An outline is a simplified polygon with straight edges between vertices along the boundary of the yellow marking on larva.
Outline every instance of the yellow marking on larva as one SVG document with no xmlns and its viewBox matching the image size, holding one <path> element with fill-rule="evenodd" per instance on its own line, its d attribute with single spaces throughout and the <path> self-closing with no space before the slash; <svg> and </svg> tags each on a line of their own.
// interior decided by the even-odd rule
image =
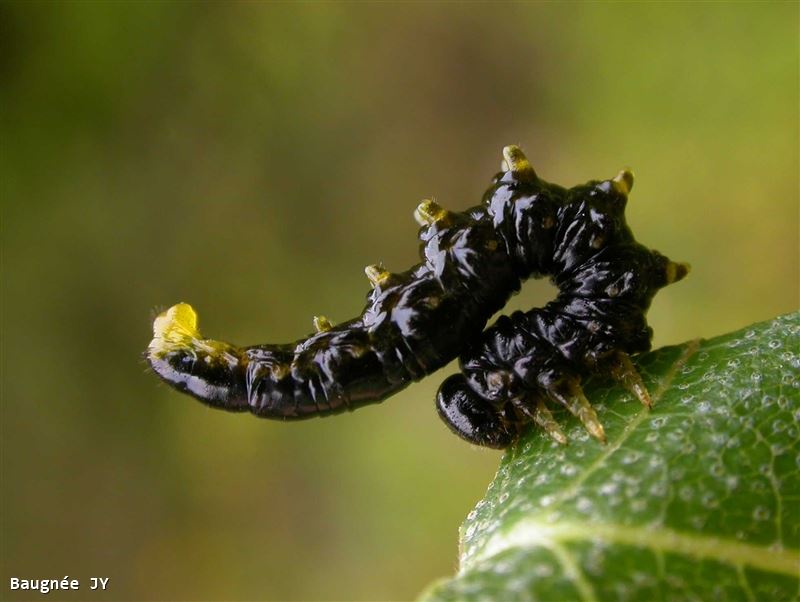
<svg viewBox="0 0 800 602">
<path fill-rule="evenodd" d="M 381 285 L 388 281 L 391 275 L 391 273 L 377 265 L 369 265 L 364 270 L 366 275 L 373 287 L 373 288 Z"/>
<path fill-rule="evenodd" d="M 432 225 L 444 221 L 449 212 L 434 201 L 429 199 L 426 199 L 421 202 L 414 211 L 414 218 L 420 226 Z"/>
<path fill-rule="evenodd" d="M 205 361 L 220 361 L 228 363 L 243 360 L 236 347 L 224 342 L 202 338 L 198 328 L 198 316 L 195 310 L 187 303 L 178 303 L 157 316 L 153 323 L 153 338 L 148 346 L 148 353 L 151 358 L 162 357 L 168 353 L 182 349 L 190 349 L 205 355 Z"/>
<path fill-rule="evenodd" d="M 330 331 L 333 327 L 330 321 L 324 316 L 314 316 L 313 320 L 313 324 L 315 329 L 318 333 Z"/>
<path fill-rule="evenodd" d="M 148 347 L 149 355 L 161 355 L 177 348 L 191 345 L 192 341 L 199 339 L 200 335 L 197 327 L 198 321 L 197 313 L 188 303 L 178 303 L 157 316 L 153 323 L 153 338 Z"/>
<path fill-rule="evenodd" d="M 625 168 L 618 173 L 611 181 L 612 185 L 618 193 L 626 197 L 627 197 L 632 189 L 634 182 L 634 173 L 629 169 Z"/>
<path fill-rule="evenodd" d="M 667 283 L 670 284 L 681 280 L 690 272 L 691 268 L 690 264 L 683 262 L 675 262 L 669 261 L 665 269 Z"/>
<path fill-rule="evenodd" d="M 502 151 L 504 162 L 508 167 L 508 171 L 513 172 L 517 179 L 528 180 L 532 180 L 536 178 L 535 172 L 531 164 L 521 149 L 515 145 L 505 146 Z"/>
<path fill-rule="evenodd" d="M 291 366 L 287 364 L 280 363 L 276 363 L 271 366 L 271 376 L 274 381 L 279 381 L 291 376 Z"/>
</svg>

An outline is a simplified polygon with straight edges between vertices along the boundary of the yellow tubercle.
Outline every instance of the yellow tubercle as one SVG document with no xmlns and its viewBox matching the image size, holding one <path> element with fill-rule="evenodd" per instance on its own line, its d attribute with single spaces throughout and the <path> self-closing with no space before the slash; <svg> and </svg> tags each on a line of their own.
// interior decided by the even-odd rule
<svg viewBox="0 0 800 602">
<path fill-rule="evenodd" d="M 422 201 L 414 211 L 414 217 L 418 224 L 423 227 L 440 222 L 444 222 L 448 216 L 449 212 L 434 201 L 429 199 L 427 199 Z"/>
<path fill-rule="evenodd" d="M 629 195 L 634 183 L 634 174 L 628 167 L 620 171 L 611 181 L 612 185 L 617 191 L 620 194 L 626 197 Z"/>
<path fill-rule="evenodd" d="M 313 320 L 313 324 L 316 331 L 318 333 L 330 331 L 333 327 L 330 321 L 324 316 L 314 316 Z"/>
<path fill-rule="evenodd" d="M 535 172 L 531 164 L 521 149 L 515 145 L 510 145 L 503 148 L 502 154 L 503 160 L 501 167 L 505 166 L 510 171 L 514 173 L 517 179 L 526 180 L 535 180 L 536 176 Z"/>
<path fill-rule="evenodd" d="M 667 284 L 670 284 L 682 280 L 690 272 L 691 268 L 690 264 L 683 262 L 674 262 L 670 261 L 665 268 Z"/>
<path fill-rule="evenodd" d="M 365 273 L 373 287 L 373 288 L 387 283 L 391 276 L 390 272 L 377 265 L 370 265 L 365 268 Z"/>
</svg>

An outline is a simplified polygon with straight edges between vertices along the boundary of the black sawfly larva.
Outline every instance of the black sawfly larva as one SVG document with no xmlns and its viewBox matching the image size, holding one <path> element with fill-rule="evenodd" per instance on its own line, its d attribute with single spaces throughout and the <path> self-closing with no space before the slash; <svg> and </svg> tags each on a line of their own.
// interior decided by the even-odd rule
<svg viewBox="0 0 800 602">
<path fill-rule="evenodd" d="M 261 417 L 289 420 L 337 413 L 381 401 L 460 356 L 461 372 L 446 379 L 436 396 L 439 414 L 453 431 L 470 442 L 496 448 L 507 447 L 528 423 L 536 423 L 558 442 L 567 441 L 548 408 L 548 402 L 562 405 L 579 418 L 592 435 L 604 441 L 603 428 L 580 387 L 581 378 L 595 372 L 610 373 L 649 407 L 650 397 L 628 354 L 649 350 L 652 334 L 644 316 L 657 290 L 686 276 L 689 268 L 637 243 L 623 216 L 634 175 L 625 169 L 615 177 L 567 189 L 540 179 L 518 146 L 503 148 L 503 167 L 477 207 L 454 213 L 427 199 L 417 207 L 421 262 L 405 272 L 391 273 L 375 265 L 365 269 L 372 286 L 362 315 L 333 327 L 324 317 L 314 317 L 315 333 L 292 344 L 266 344 L 243 347 L 200 337 L 195 310 L 181 302 L 156 317 L 146 357 L 154 370 L 165 382 L 209 405 L 231 411 L 248 411 Z M 559 289 L 557 298 L 543 307 L 502 317 L 485 330 L 486 323 L 527 278 L 549 276 Z"/>
</svg>

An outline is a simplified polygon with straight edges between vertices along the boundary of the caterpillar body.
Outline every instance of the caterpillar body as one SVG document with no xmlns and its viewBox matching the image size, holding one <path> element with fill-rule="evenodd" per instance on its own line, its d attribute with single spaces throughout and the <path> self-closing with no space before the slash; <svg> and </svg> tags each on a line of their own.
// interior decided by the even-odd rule
<svg viewBox="0 0 800 602">
<path fill-rule="evenodd" d="M 373 287 L 361 316 L 333 327 L 324 317 L 314 317 L 316 333 L 291 344 L 268 344 L 243 347 L 200 337 L 195 310 L 181 302 L 156 317 L 146 357 L 154 371 L 167 383 L 209 405 L 231 411 L 248 411 L 258 416 L 288 420 L 336 413 L 381 401 L 460 356 L 461 372 L 445 380 L 437 395 L 438 412 L 454 433 L 473 443 L 502 449 L 514 441 L 528 423 L 536 423 L 559 442 L 567 441 L 548 408 L 548 401 L 564 406 L 577 416 L 593 436 L 605 440 L 601 423 L 580 388 L 580 378 L 594 372 L 609 372 L 648 406 L 650 398 L 628 355 L 649 349 L 652 333 L 644 317 L 657 290 L 686 276 L 689 265 L 674 262 L 636 242 L 625 220 L 624 210 L 634 177 L 625 169 L 614 178 L 567 189 L 540 179 L 518 146 L 503 148 L 503 167 L 477 207 L 454 213 L 427 199 L 416 208 L 415 216 L 420 225 L 420 263 L 403 273 L 391 273 L 378 266 L 368 266 L 365 271 Z M 501 317 L 485 331 L 486 324 L 528 277 L 550 276 L 559 289 L 558 297 L 544 307 Z"/>
</svg>

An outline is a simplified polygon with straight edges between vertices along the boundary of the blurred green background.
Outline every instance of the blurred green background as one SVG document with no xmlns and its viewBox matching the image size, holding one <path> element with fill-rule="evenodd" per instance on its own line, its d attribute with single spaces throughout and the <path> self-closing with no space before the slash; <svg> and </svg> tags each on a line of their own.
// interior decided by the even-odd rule
<svg viewBox="0 0 800 602">
<path fill-rule="evenodd" d="M 184 299 L 198 310 L 204 335 L 244 344 L 290 341 L 309 333 L 314 313 L 340 322 L 359 313 L 368 285 L 361 268 L 376 261 L 400 271 L 418 260 L 412 209 L 425 196 L 457 210 L 476 203 L 499 164 L 502 145 L 520 143 L 543 178 L 566 185 L 612 176 L 627 164 L 638 174 L 627 216 L 639 240 L 695 267 L 689 279 L 658 294 L 650 314 L 657 346 L 721 333 L 798 308 L 798 4 L 375 4 L 9 3 L 0 3 L 0 91 L 2 127 L 2 596 L 10 596 L 7 579 L 77 577 L 86 584 L 73 598 L 87 598 L 89 576 L 112 577 L 107 599 L 405 600 L 455 568 L 458 525 L 491 480 L 500 454 L 471 447 L 450 434 L 435 414 L 433 396 L 444 373 L 428 378 L 387 402 L 346 416 L 286 425 L 210 410 L 160 384 L 141 360 L 155 311 Z M 529 284 L 511 305 L 522 309 L 548 301 L 554 289 L 542 282 Z"/>
</svg>

